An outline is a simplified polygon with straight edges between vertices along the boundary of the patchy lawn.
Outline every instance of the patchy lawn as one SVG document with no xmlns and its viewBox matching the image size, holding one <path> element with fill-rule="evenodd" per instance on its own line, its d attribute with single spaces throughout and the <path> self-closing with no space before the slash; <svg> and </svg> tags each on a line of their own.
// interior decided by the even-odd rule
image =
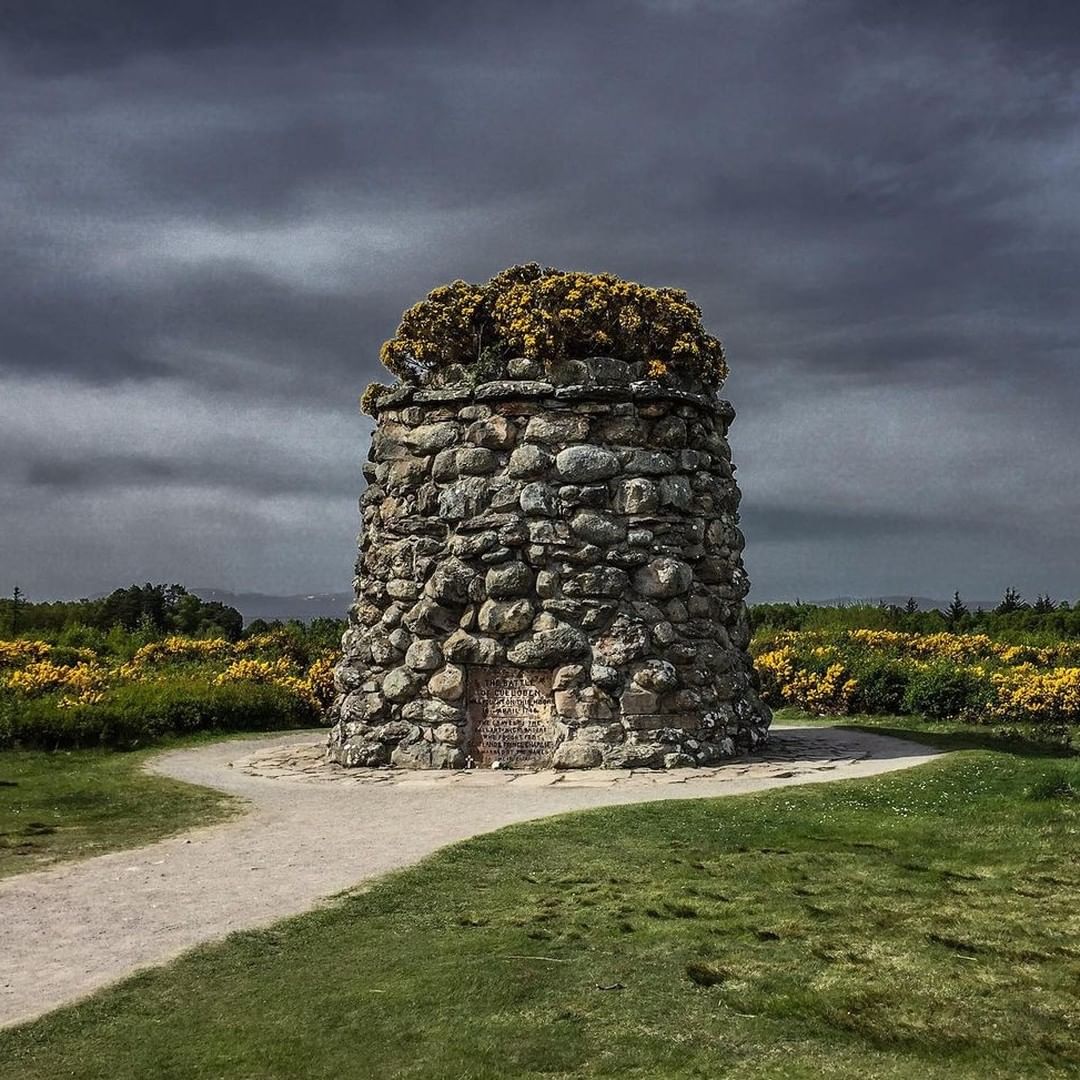
<svg viewBox="0 0 1080 1080">
<path fill-rule="evenodd" d="M 142 772 L 142 766 L 153 751 L 117 752 L 102 750 L 68 751 L 0 751 L 0 877 L 41 868 L 63 860 L 83 858 L 114 850 L 137 846 L 230 816 L 243 804 L 232 796 Z"/>
<path fill-rule="evenodd" d="M 970 749 L 903 773 L 717 800 L 677 801 L 596 810 L 514 827 L 460 844 L 318 912 L 197 950 L 170 966 L 141 974 L 85 1002 L 0 1036 L 5 1078 L 376 1077 L 430 1078 L 565 1077 L 1005 1078 L 1074 1076 L 1080 1062 L 1080 759 L 1048 756 L 1000 738 L 997 750 Z M 342 821 L 338 843 L 365 823 Z"/>
</svg>

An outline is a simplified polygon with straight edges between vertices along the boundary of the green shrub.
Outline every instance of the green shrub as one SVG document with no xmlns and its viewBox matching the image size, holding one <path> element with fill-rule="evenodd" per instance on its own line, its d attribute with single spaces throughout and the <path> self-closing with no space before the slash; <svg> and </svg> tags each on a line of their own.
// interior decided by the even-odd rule
<svg viewBox="0 0 1080 1080">
<path fill-rule="evenodd" d="M 307 698 L 276 685 L 242 683 L 215 685 L 205 679 L 181 677 L 150 683 L 131 683 L 114 686 L 95 703 L 57 707 L 57 695 L 26 699 L 7 693 L 0 700 L 0 748 L 22 747 L 52 749 L 101 745 L 118 748 L 133 748 L 166 736 L 205 730 L 266 730 L 318 725 L 317 711 Z"/>
<path fill-rule="evenodd" d="M 935 719 L 946 719 L 975 714 L 987 706 L 992 696 L 992 690 L 987 681 L 969 671 L 945 664 L 913 671 L 905 693 L 903 703 L 905 711 L 922 714 Z"/>
<path fill-rule="evenodd" d="M 897 663 L 872 659 L 854 667 L 854 674 L 858 683 L 857 704 L 859 711 L 876 714 L 896 714 L 902 712 L 911 676 L 910 671 Z"/>
</svg>

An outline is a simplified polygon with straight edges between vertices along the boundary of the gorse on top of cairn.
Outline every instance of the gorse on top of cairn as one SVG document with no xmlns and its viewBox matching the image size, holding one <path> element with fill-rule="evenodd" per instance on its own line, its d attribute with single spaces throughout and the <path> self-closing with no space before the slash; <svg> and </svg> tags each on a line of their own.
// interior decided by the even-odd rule
<svg viewBox="0 0 1080 1080">
<path fill-rule="evenodd" d="M 401 381 L 412 384 L 476 383 L 505 377 L 507 361 L 516 357 L 535 362 L 540 375 L 565 362 L 601 355 L 642 364 L 642 376 L 658 380 L 670 376 L 719 388 L 728 374 L 722 343 L 704 330 L 700 309 L 681 289 L 648 287 L 610 275 L 557 270 L 533 263 L 507 268 L 483 285 L 458 280 L 438 287 L 404 313 L 396 335 L 382 345 L 381 361 Z M 369 413 L 386 388 L 374 383 L 363 393 L 362 408 Z"/>
</svg>

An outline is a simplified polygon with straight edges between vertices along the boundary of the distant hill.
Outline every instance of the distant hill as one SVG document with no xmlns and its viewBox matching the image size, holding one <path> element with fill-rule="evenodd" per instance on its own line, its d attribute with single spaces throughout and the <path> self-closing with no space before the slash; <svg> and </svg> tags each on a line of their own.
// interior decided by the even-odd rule
<svg viewBox="0 0 1080 1080">
<path fill-rule="evenodd" d="M 345 618 L 353 597 L 350 592 L 279 596 L 259 593 L 236 593 L 226 590 L 206 588 L 190 588 L 191 593 L 206 601 L 217 601 L 237 609 L 243 615 L 245 624 L 260 618 L 268 621 L 297 619 L 306 622 L 316 618 Z"/>
</svg>

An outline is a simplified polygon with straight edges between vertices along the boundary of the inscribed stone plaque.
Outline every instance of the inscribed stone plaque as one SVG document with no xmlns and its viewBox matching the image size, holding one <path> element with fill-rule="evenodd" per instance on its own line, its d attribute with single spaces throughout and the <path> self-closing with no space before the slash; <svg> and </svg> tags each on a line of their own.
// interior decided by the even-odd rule
<svg viewBox="0 0 1080 1080">
<path fill-rule="evenodd" d="M 468 753 L 478 765 L 488 765 L 497 760 L 509 767 L 529 767 L 549 764 L 555 748 L 557 732 L 552 693 L 552 671 L 526 670 L 507 667 L 473 667 L 469 669 L 467 708 L 469 734 Z"/>
</svg>

